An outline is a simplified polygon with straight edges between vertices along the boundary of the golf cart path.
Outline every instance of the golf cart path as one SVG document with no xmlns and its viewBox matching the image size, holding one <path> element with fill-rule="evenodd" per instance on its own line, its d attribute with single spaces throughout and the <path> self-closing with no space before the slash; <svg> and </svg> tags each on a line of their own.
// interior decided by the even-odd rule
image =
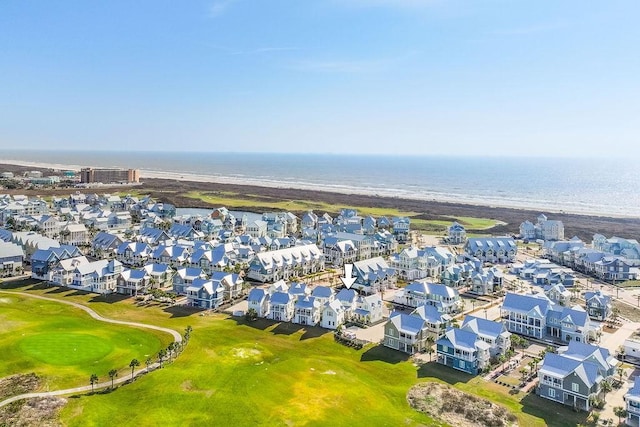
<svg viewBox="0 0 640 427">
<path fill-rule="evenodd" d="M 90 308 L 78 303 L 21 292 L 4 291 L 0 290 L 0 293 L 12 295 L 16 295 L 50 301 L 63 304 L 69 305 L 82 310 L 89 314 L 93 318 L 102 322 L 149 329 L 167 333 L 173 336 L 174 342 L 179 343 L 183 340 L 182 335 L 176 331 L 172 329 L 147 324 L 110 319 L 100 315 Z M 12 397 L 0 402 L 0 407 L 19 400 L 40 397 L 56 396 L 95 390 L 112 386 L 112 380 L 98 383 L 98 384 L 53 391 L 21 394 Z M 127 381 L 141 374 L 148 372 L 150 368 L 154 369 L 160 366 L 159 362 L 155 362 L 147 368 L 143 368 L 133 372 L 132 378 L 128 375 L 113 380 L 113 384 L 119 384 Z"/>
</svg>

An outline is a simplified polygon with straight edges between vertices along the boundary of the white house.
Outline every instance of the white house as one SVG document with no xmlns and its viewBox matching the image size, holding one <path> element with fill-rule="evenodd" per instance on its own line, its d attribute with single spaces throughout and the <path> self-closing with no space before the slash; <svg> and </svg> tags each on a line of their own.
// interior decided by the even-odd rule
<svg viewBox="0 0 640 427">
<path fill-rule="evenodd" d="M 321 321 L 321 326 L 328 329 L 335 329 L 339 326 L 345 322 L 345 310 L 343 306 L 339 300 L 335 299 L 324 305 L 322 312 Z"/>
</svg>

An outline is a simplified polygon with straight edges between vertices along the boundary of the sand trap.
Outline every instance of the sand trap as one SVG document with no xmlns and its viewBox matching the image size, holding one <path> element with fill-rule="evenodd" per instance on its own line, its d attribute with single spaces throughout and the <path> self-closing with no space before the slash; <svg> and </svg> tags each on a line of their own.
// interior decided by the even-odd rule
<svg viewBox="0 0 640 427">
<path fill-rule="evenodd" d="M 231 351 L 234 357 L 242 359 L 253 358 L 259 357 L 261 354 L 260 350 L 255 349 L 239 348 L 235 348 Z"/>
</svg>

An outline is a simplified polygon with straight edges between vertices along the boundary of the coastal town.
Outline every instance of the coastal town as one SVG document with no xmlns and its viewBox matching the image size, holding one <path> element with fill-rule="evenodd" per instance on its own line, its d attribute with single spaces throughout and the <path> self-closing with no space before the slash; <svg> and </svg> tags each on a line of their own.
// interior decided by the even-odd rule
<svg viewBox="0 0 640 427">
<path fill-rule="evenodd" d="M 508 389 L 534 395 L 567 410 L 586 412 L 594 422 L 623 418 L 628 426 L 640 424 L 640 321 L 626 317 L 640 305 L 640 293 L 633 287 L 640 284 L 640 245 L 635 239 L 594 233 L 589 242 L 565 234 L 563 222 L 543 215 L 522 219 L 517 235 L 468 235 L 463 222 L 453 221 L 435 235 L 411 229 L 411 218 L 362 215 L 354 208 L 336 206 L 336 213 L 273 211 L 259 213 L 219 207 L 195 214 L 178 214 L 179 208 L 149 196 L 102 192 L 91 185 L 62 196 L 39 197 L 10 194 L 0 194 L 0 275 L 6 282 L 27 277 L 44 284 L 90 294 L 127 296 L 142 306 L 152 300 L 191 310 L 194 316 L 218 313 L 252 322 L 258 319 L 331 331 L 338 346 L 381 346 L 409 356 L 412 363 L 433 364 L 479 377 Z M 137 182 L 140 178 L 136 170 L 82 169 L 80 182 L 114 181 Z M 32 173 L 27 179 L 40 185 L 52 184 L 57 179 Z M 14 180 L 15 176 L 3 173 L 3 180 Z"/>
</svg>

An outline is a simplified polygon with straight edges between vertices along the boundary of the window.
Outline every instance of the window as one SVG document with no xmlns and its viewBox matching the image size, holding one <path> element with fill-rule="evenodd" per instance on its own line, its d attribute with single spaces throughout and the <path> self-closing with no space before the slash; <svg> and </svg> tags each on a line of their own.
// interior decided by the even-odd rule
<svg viewBox="0 0 640 427">
<path fill-rule="evenodd" d="M 548 391 L 548 396 L 552 398 L 555 398 L 556 396 L 555 389 L 550 388 Z"/>
<path fill-rule="evenodd" d="M 462 360 L 460 360 L 459 363 L 459 367 L 464 369 L 465 367 L 465 362 Z"/>
<path fill-rule="evenodd" d="M 575 392 L 579 392 L 580 390 L 580 388 L 578 383 L 572 383 L 572 391 Z"/>
</svg>

